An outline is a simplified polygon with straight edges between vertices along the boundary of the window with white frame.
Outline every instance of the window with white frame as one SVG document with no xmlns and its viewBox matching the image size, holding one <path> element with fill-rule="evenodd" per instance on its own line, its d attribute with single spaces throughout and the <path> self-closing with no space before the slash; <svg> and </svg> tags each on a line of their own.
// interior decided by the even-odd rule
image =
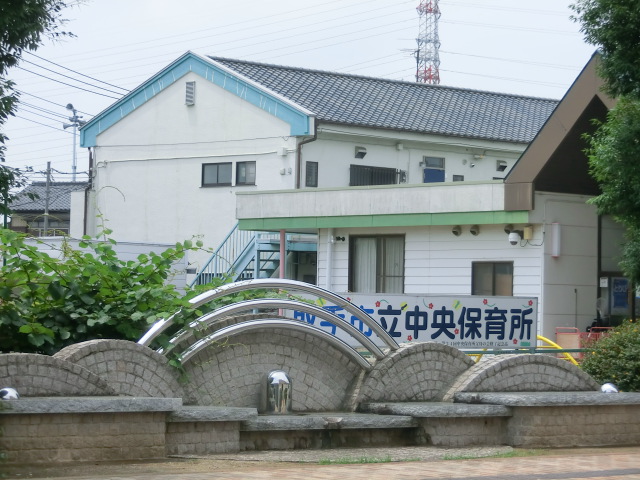
<svg viewBox="0 0 640 480">
<path fill-rule="evenodd" d="M 472 295 L 499 296 L 513 296 L 513 262 L 472 262 Z"/>
<path fill-rule="evenodd" d="M 219 186 L 230 186 L 232 183 L 232 162 L 226 162 L 222 163 L 202 164 L 202 181 L 201 185 L 204 187 Z"/>
<path fill-rule="evenodd" d="M 405 238 L 401 235 L 384 235 L 380 236 L 350 236 L 349 291 L 364 293 L 404 293 L 404 264 Z"/>
</svg>

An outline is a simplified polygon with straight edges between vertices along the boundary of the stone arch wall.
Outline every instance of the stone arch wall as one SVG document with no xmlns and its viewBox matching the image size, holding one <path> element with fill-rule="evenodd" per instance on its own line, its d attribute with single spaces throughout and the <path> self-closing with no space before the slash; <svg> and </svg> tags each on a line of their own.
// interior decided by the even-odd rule
<svg viewBox="0 0 640 480">
<path fill-rule="evenodd" d="M 386 401 L 390 402 L 411 402 L 440 400 L 445 393 L 447 388 L 464 372 L 474 364 L 470 358 L 460 351 L 452 347 L 436 343 L 414 343 L 404 345 L 377 363 L 363 381 L 358 398 L 359 403 Z"/>
<path fill-rule="evenodd" d="M 76 364 L 96 374 L 105 380 L 117 395 L 128 396 L 180 398 L 186 396 L 179 379 L 179 371 L 175 368 L 170 366 L 166 357 L 149 348 L 130 341 L 106 339 L 87 341 L 69 346 L 56 353 L 53 357 Z"/>
<path fill-rule="evenodd" d="M 219 405 L 257 408 L 260 404 L 260 394 L 266 374 L 272 370 L 279 369 L 288 373 L 292 381 L 292 402 L 294 411 L 334 411 L 343 409 L 352 394 L 355 384 L 362 371 L 360 366 L 325 341 L 313 335 L 284 329 L 275 328 L 253 331 L 233 336 L 226 342 L 209 346 L 184 365 L 189 382 L 184 387 L 199 405 Z"/>
<path fill-rule="evenodd" d="M 486 359 L 475 365 L 457 379 L 448 391 L 444 397 L 444 401 L 452 401 L 456 392 L 511 392 L 570 391 L 593 391 L 599 388 L 598 383 L 578 367 L 565 360 L 542 354 L 523 354 L 521 355 L 497 355 L 492 358 Z"/>
<path fill-rule="evenodd" d="M 24 353 L 12 353 L 0 355 L 0 381 L 1 387 L 11 387 L 16 389 L 21 396 L 114 396 L 115 392 L 106 381 L 94 373 L 86 369 L 65 360 L 44 355 Z"/>
</svg>

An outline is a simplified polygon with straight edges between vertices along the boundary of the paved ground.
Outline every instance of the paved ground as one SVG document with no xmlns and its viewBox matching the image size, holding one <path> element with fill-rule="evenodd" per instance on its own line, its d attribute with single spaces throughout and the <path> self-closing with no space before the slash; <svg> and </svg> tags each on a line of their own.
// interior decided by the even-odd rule
<svg viewBox="0 0 640 480">
<path fill-rule="evenodd" d="M 167 461 L 119 464 L 90 464 L 51 468 L 10 470 L 5 473 L 7 479 L 28 478 L 66 478 L 76 480 L 179 480 L 258 479 L 297 479 L 312 480 L 343 479 L 356 480 L 399 479 L 403 480 L 434 479 L 467 480 L 595 480 L 640 479 L 640 447 L 538 450 L 514 451 L 508 447 L 469 449 L 439 449 L 431 447 L 412 447 L 387 449 L 348 449 L 249 453 L 230 455 L 214 455 L 205 457 L 173 459 Z M 465 459 L 460 457 L 497 454 L 517 454 L 522 456 Z M 322 464 L 330 461 L 341 462 L 351 461 L 360 463 L 336 464 Z M 361 459 L 381 462 L 377 463 L 363 463 Z"/>
</svg>

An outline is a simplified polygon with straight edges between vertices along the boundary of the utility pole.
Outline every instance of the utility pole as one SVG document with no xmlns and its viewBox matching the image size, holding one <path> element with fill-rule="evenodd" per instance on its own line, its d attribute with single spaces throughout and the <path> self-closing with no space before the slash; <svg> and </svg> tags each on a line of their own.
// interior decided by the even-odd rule
<svg viewBox="0 0 640 480">
<path fill-rule="evenodd" d="M 77 161 L 76 152 L 76 147 L 77 139 L 76 141 L 77 131 L 78 127 L 84 126 L 87 122 L 82 120 L 83 116 L 77 114 L 77 110 L 74 108 L 73 104 L 70 103 L 66 105 L 66 109 L 72 111 L 72 116 L 69 117 L 69 121 L 72 123 L 64 123 L 63 126 L 64 129 L 71 127 L 73 127 L 73 146 L 72 169 L 72 181 L 76 182 Z"/>
</svg>

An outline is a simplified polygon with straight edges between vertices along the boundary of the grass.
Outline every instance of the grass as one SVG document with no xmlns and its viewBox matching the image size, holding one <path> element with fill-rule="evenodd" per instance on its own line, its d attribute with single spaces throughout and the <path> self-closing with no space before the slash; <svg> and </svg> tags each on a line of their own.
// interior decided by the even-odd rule
<svg viewBox="0 0 640 480">
<path fill-rule="evenodd" d="M 318 463 L 321 465 L 340 464 L 360 464 L 383 463 L 388 463 L 392 461 L 390 455 L 385 457 L 361 457 L 357 458 L 347 457 L 335 459 L 320 459 Z"/>
<path fill-rule="evenodd" d="M 510 451 L 487 456 L 473 455 L 445 455 L 442 460 L 460 460 L 482 458 L 503 458 L 524 457 L 539 456 L 545 454 L 545 450 L 527 449 L 515 449 Z"/>
</svg>

